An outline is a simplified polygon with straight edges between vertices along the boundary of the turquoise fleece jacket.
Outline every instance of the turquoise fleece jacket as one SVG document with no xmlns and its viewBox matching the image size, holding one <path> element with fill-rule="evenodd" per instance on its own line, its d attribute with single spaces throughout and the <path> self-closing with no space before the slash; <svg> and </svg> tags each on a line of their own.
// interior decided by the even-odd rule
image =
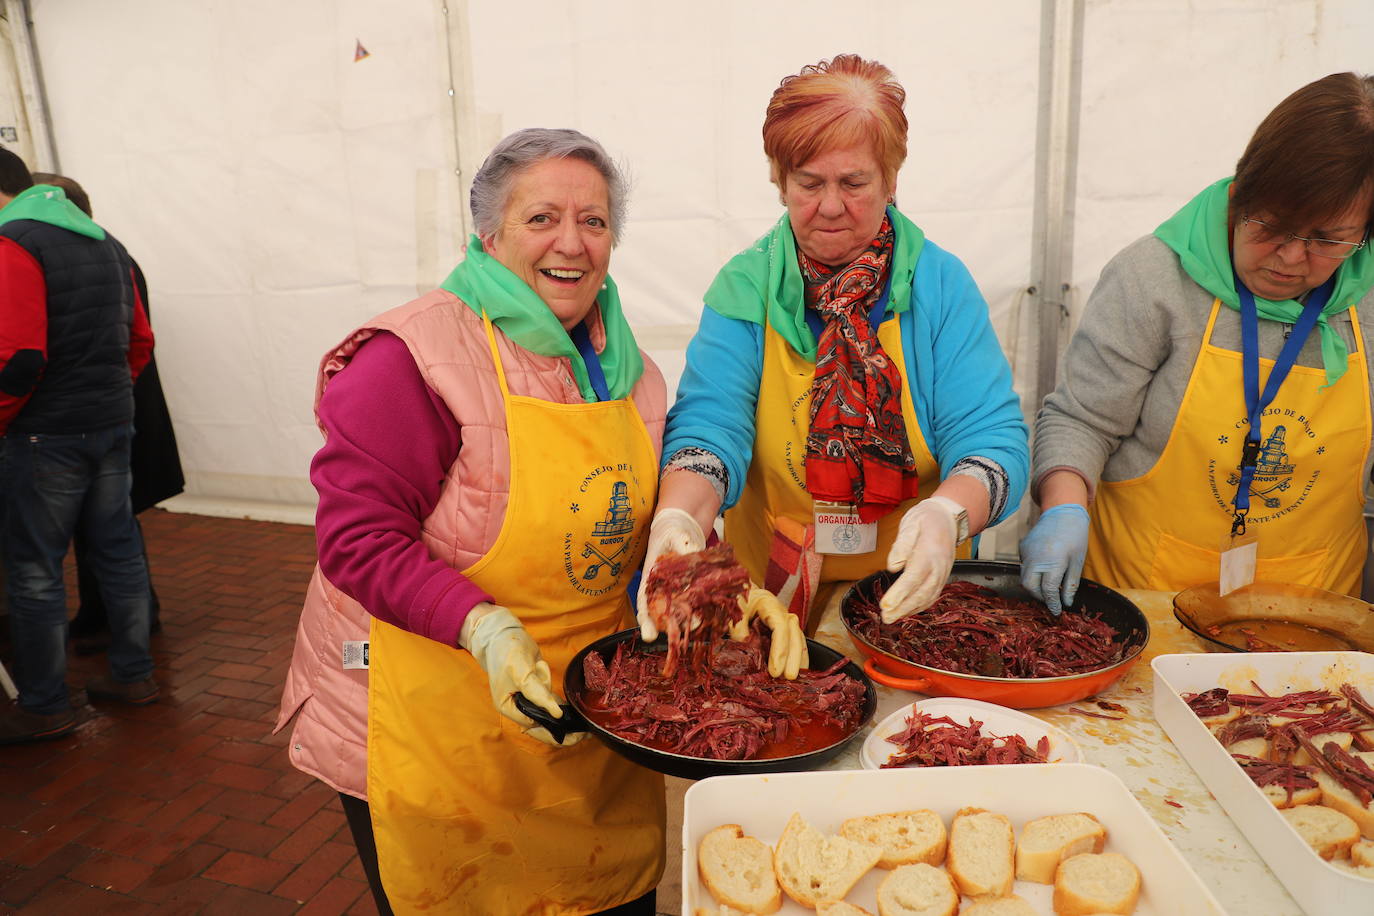
<svg viewBox="0 0 1374 916">
<path fill-rule="evenodd" d="M 1008 498 L 1000 516 L 989 521 L 989 527 L 1013 513 L 1019 505 L 1027 483 L 1029 460 L 1028 433 L 1006 359 L 991 324 L 988 307 L 962 262 L 927 239 L 916 265 L 912 282 L 912 307 L 899 317 L 908 382 L 921 432 L 945 475 L 963 458 L 982 457 L 996 462 L 1008 473 Z M 701 447 L 721 458 L 730 478 L 722 511 L 738 502 L 752 456 L 757 398 L 763 359 L 763 326 L 752 321 L 727 318 L 705 307 L 697 333 L 689 345 L 675 403 L 668 416 L 662 453 L 665 461 L 683 447 Z"/>
</svg>

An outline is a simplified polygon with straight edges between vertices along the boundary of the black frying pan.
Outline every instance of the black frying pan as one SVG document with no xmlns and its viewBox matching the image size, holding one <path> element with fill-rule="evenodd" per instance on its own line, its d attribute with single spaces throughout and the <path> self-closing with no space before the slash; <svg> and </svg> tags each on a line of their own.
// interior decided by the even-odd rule
<svg viewBox="0 0 1374 916">
<path fill-rule="evenodd" d="M 836 756 L 858 733 L 874 714 L 877 702 L 875 686 L 858 665 L 850 661 L 840 670 L 865 686 L 865 701 L 861 716 L 850 734 L 828 746 L 793 756 L 755 760 L 719 760 L 688 756 L 646 747 L 613 734 L 586 716 L 584 671 L 583 662 L 589 652 L 598 652 L 608 664 L 619 644 L 638 638 L 639 628 L 632 628 L 602 638 L 581 649 L 570 662 L 564 677 L 564 694 L 569 702 L 562 705 L 563 717 L 557 720 L 517 692 L 515 702 L 520 711 L 544 727 L 560 742 L 566 734 L 581 731 L 591 732 L 611 749 L 637 764 L 664 774 L 690 779 L 697 779 L 726 774 L 786 772 L 813 769 Z M 825 670 L 845 656 L 835 650 L 808 639 L 809 665 L 812 670 Z M 647 646 L 650 652 L 666 652 L 666 637 Z"/>
</svg>

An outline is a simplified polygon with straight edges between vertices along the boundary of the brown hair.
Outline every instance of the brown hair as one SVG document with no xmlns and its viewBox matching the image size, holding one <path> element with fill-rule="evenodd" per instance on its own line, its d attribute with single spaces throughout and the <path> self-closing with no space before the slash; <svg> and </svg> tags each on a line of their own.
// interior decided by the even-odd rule
<svg viewBox="0 0 1374 916">
<path fill-rule="evenodd" d="M 93 216 L 92 212 L 89 197 L 80 184 L 73 179 L 53 173 L 34 172 L 32 176 L 35 184 L 43 184 L 52 185 L 60 188 L 66 193 L 67 199 L 79 208 L 88 216 Z"/>
<path fill-rule="evenodd" d="M 1259 125 L 1237 165 L 1231 204 L 1234 216 L 1264 211 L 1288 230 L 1303 231 L 1318 227 L 1318 223 L 1341 213 L 1374 187 L 1374 79 L 1349 72 L 1332 74 L 1300 88 L 1281 102 Z M 1374 222 L 1374 201 L 1365 219 L 1366 227 Z"/>
<path fill-rule="evenodd" d="M 770 99 L 763 127 L 764 150 L 769 160 L 771 181 L 782 191 L 787 174 L 826 151 L 870 144 L 889 190 L 895 189 L 896 174 L 906 157 L 908 122 L 903 110 L 906 92 L 886 65 L 851 54 L 842 54 L 833 59 L 804 67 L 798 74 L 785 77 Z"/>
</svg>

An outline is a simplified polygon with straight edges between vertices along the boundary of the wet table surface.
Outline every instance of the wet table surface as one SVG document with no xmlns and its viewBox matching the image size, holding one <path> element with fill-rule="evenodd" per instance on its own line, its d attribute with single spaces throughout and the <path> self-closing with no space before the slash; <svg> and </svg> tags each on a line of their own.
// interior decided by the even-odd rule
<svg viewBox="0 0 1374 916">
<path fill-rule="evenodd" d="M 1104 767 L 1120 778 L 1184 856 L 1228 913 L 1300 916 L 1304 913 L 1218 804 L 1154 719 L 1152 708 L 1153 679 L 1150 661 L 1160 654 L 1206 652 L 1205 646 L 1173 618 L 1171 592 L 1120 590 L 1149 618 L 1151 640 L 1128 674 L 1094 699 L 1120 704 L 1126 711 L 1110 713 L 1124 718 L 1118 721 L 1089 717 L 1069 711 L 1068 706 L 1097 710 L 1092 699 L 1045 709 L 1021 710 L 1067 732 L 1077 744 L 1084 762 Z M 845 589 L 836 589 L 817 629 L 816 640 L 862 663 L 864 657 L 855 649 L 839 618 L 839 601 Z M 878 722 L 924 695 L 877 684 L 878 707 L 873 722 Z M 861 736 L 827 765 L 826 769 L 860 769 Z"/>
</svg>

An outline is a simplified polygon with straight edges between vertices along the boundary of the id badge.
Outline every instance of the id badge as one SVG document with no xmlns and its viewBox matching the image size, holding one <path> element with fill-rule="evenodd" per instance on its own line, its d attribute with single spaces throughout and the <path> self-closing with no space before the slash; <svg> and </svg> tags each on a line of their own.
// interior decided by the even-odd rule
<svg viewBox="0 0 1374 916">
<path fill-rule="evenodd" d="M 851 504 L 821 501 L 814 501 L 813 508 L 816 552 L 822 554 L 852 555 L 870 553 L 877 548 L 877 522 L 861 522 L 856 508 Z"/>
<path fill-rule="evenodd" d="M 1224 596 L 1230 592 L 1250 584 L 1255 580 L 1257 560 L 1258 539 L 1254 534 L 1235 537 L 1227 537 L 1223 543 L 1220 559 L 1219 580 L 1219 595 Z"/>
</svg>

